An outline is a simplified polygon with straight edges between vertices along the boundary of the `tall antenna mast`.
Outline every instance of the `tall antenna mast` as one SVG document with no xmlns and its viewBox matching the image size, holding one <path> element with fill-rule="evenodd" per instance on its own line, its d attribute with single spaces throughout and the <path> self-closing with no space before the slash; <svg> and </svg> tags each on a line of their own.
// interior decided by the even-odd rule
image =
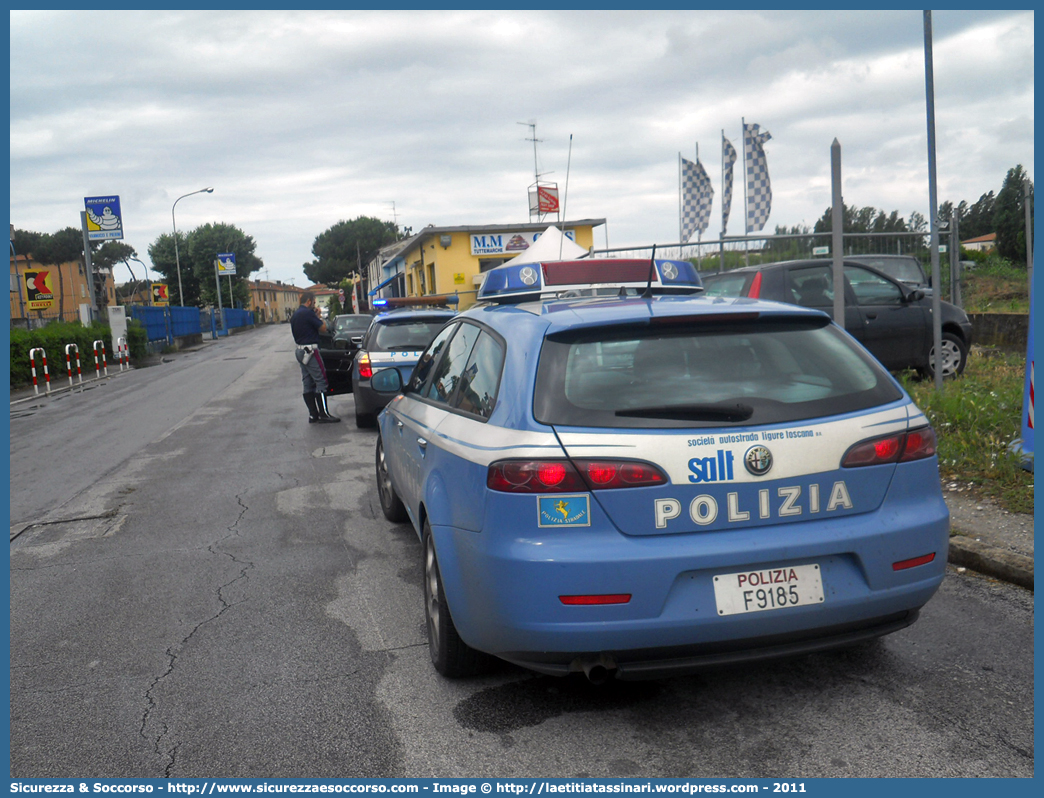
<svg viewBox="0 0 1044 798">
<path fill-rule="evenodd" d="M 560 213 L 557 184 L 540 181 L 542 177 L 553 172 L 540 173 L 539 168 L 539 163 L 537 155 L 537 143 L 544 141 L 536 138 L 536 121 L 532 120 L 528 122 L 518 122 L 517 124 L 524 125 L 530 128 L 531 137 L 524 140 L 533 142 L 534 156 L 534 182 L 530 187 L 530 221 L 535 217 L 540 221 L 549 213 Z"/>
<path fill-rule="evenodd" d="M 388 201 L 392 208 L 393 220 L 393 224 L 398 228 L 397 221 L 397 215 L 395 205 L 395 201 Z"/>
<path fill-rule="evenodd" d="M 537 143 L 543 141 L 536 138 L 536 121 L 533 120 L 529 122 L 518 122 L 517 124 L 528 126 L 531 130 L 531 138 L 525 139 L 525 140 L 533 142 L 534 156 L 534 171 L 535 183 L 539 183 L 540 177 L 537 156 Z"/>
</svg>

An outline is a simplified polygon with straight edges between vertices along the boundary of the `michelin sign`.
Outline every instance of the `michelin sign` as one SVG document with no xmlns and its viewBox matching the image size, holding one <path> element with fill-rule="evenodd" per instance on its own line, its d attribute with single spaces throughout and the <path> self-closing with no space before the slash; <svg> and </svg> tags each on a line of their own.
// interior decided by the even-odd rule
<svg viewBox="0 0 1044 798">
<path fill-rule="evenodd" d="M 99 240 L 116 240 L 123 239 L 123 227 L 119 196 L 106 196 L 102 197 L 84 197 L 88 239 L 92 241 Z"/>
</svg>

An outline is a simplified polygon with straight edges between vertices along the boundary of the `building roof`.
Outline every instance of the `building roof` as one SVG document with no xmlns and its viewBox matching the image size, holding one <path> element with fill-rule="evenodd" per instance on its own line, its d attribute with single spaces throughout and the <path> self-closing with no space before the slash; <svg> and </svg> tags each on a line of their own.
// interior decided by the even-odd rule
<svg viewBox="0 0 1044 798">
<path fill-rule="evenodd" d="M 289 283 L 284 283 L 281 281 L 257 280 L 247 280 L 248 284 L 253 288 L 268 290 L 301 291 L 306 290 Z"/>
<path fill-rule="evenodd" d="M 558 222 L 547 221 L 541 222 L 493 224 L 437 227 L 429 224 L 412 238 L 421 238 L 444 233 L 462 232 L 477 233 L 490 233 L 519 230 L 527 231 L 529 230 L 541 232 L 552 225 L 562 229 L 569 227 L 586 226 L 595 227 L 606 223 L 606 219 L 587 219 Z"/>
<path fill-rule="evenodd" d="M 990 233 L 985 235 L 961 241 L 962 244 L 986 242 L 992 242 L 996 241 L 997 233 Z"/>
</svg>

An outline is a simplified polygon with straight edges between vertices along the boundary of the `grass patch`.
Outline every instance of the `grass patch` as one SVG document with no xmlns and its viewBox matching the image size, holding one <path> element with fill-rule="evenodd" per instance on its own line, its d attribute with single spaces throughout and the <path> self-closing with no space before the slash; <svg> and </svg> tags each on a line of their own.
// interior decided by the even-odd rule
<svg viewBox="0 0 1044 798">
<path fill-rule="evenodd" d="M 913 374 L 904 374 L 899 378 L 918 406 L 924 411 L 937 433 L 941 476 L 944 485 L 954 482 L 971 487 L 974 493 L 994 499 L 1001 507 L 1012 512 L 1034 513 L 1033 474 L 1024 470 L 1008 449 L 1009 443 L 1021 437 L 1023 396 L 1025 379 L 1025 357 L 1017 354 L 983 354 L 973 351 L 963 376 L 946 381 L 942 390 L 937 393 L 931 380 L 918 381 Z"/>
<path fill-rule="evenodd" d="M 964 269 L 962 277 L 962 297 L 965 311 L 969 313 L 993 313 L 1002 312 L 1029 313 L 1029 294 L 1028 275 L 1026 269 L 1014 266 L 1009 262 L 996 256 L 990 256 L 972 269 Z"/>
</svg>

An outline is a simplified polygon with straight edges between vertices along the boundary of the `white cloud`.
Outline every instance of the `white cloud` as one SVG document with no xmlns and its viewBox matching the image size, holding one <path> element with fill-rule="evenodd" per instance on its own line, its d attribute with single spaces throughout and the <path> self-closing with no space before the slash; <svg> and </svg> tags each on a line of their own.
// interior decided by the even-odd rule
<svg viewBox="0 0 1044 798">
<path fill-rule="evenodd" d="M 922 12 L 615 11 L 265 12 L 209 11 L 11 12 L 11 218 L 19 228 L 51 231 L 76 224 L 84 195 L 120 193 L 128 239 L 141 255 L 171 224 L 171 203 L 180 195 L 212 184 L 215 193 L 185 200 L 177 209 L 180 230 L 215 220 L 235 224 L 254 237 L 272 278 L 306 282 L 301 270 L 315 237 L 337 221 L 365 214 L 398 221 L 408 226 L 528 221 L 526 194 L 534 169 L 530 128 L 517 123 L 537 120 L 539 171 L 564 187 L 572 133 L 567 212 L 571 218 L 607 217 L 612 246 L 672 241 L 677 237 L 677 154 L 699 152 L 718 190 L 714 214 L 719 219 L 721 130 L 738 145 L 742 117 L 773 133 L 767 150 L 775 200 L 769 226 L 814 223 L 830 204 L 829 148 L 835 137 L 842 143 L 846 203 L 928 215 Z M 999 187 L 1007 169 L 1020 162 L 1033 175 L 1033 12 L 934 12 L 933 17 L 940 200 L 969 201 Z M 730 226 L 735 231 L 743 203 L 738 185 Z"/>
</svg>

